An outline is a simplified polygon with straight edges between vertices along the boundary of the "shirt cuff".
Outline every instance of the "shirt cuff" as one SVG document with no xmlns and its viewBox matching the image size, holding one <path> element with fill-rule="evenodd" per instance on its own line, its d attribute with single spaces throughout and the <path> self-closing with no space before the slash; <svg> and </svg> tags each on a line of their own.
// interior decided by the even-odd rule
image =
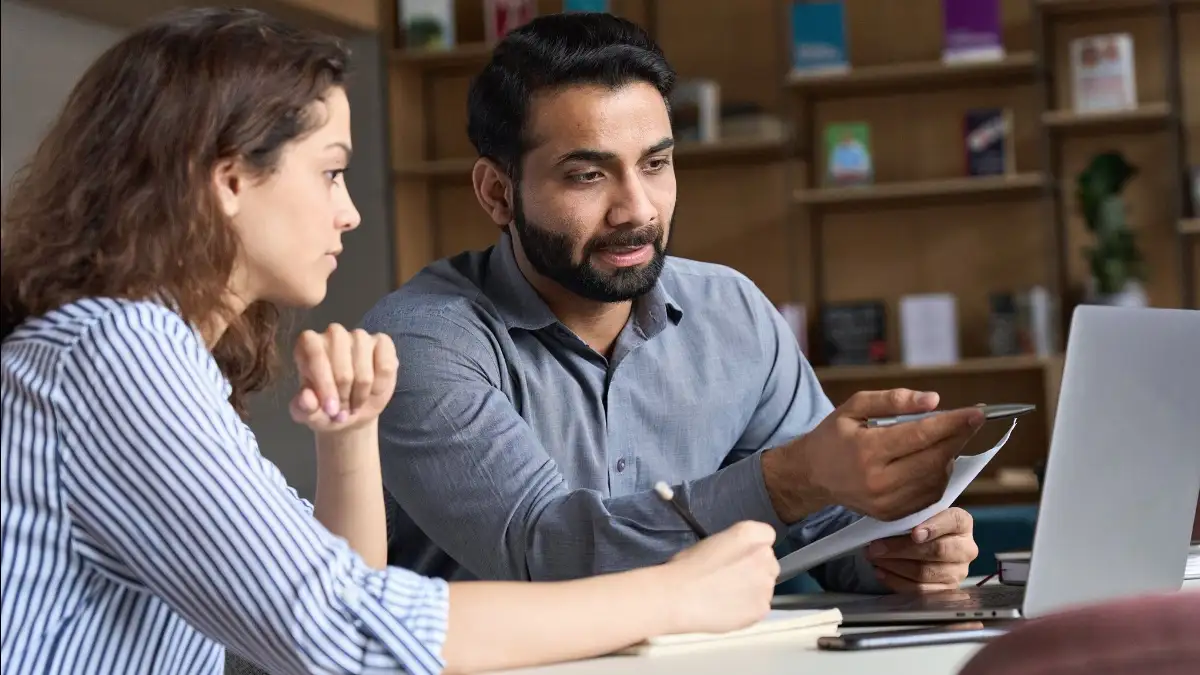
<svg viewBox="0 0 1200 675">
<path fill-rule="evenodd" d="M 731 464 L 715 474 L 687 483 L 683 487 L 685 503 L 697 520 L 710 533 L 721 531 L 743 520 L 752 520 L 769 524 L 775 529 L 777 537 L 783 537 L 789 530 L 775 511 L 765 484 L 761 463 L 761 450 Z"/>
<path fill-rule="evenodd" d="M 423 675 L 435 675 L 445 669 L 443 652 L 448 628 L 449 608 L 449 585 L 444 579 L 421 576 L 403 568 L 389 567 L 384 571 L 369 575 L 361 589 L 369 598 L 358 605 L 356 613 L 367 632 L 376 638 L 368 644 L 364 662 L 366 673 L 395 673 L 398 661 L 404 668 L 404 672 Z"/>
</svg>

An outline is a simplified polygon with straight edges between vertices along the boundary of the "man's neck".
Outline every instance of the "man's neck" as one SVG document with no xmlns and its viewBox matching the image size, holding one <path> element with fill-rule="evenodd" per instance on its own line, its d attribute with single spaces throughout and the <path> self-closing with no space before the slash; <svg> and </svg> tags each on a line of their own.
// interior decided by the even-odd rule
<svg viewBox="0 0 1200 675">
<path fill-rule="evenodd" d="M 595 351 L 611 359 L 613 347 L 617 338 L 632 314 L 633 301 L 610 303 L 598 302 L 582 298 L 564 288 L 556 282 L 537 273 L 527 261 L 519 260 L 519 266 L 522 273 L 558 320 Z"/>
</svg>

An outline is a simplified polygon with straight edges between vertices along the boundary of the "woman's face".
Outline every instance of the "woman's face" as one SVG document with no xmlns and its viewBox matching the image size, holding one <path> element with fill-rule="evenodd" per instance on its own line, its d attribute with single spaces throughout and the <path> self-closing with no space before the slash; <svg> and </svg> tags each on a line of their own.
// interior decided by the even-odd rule
<svg viewBox="0 0 1200 675">
<path fill-rule="evenodd" d="M 240 239 L 241 253 L 230 289 L 246 303 L 261 300 L 292 307 L 313 307 L 325 297 L 328 278 L 336 267 L 344 233 L 357 227 L 361 219 L 347 190 L 343 175 L 351 155 L 350 108 L 343 89 L 334 87 L 314 109 L 318 126 L 304 138 L 285 144 L 274 172 L 257 178 L 234 163 L 218 168 L 215 175 L 218 194 Z"/>
</svg>

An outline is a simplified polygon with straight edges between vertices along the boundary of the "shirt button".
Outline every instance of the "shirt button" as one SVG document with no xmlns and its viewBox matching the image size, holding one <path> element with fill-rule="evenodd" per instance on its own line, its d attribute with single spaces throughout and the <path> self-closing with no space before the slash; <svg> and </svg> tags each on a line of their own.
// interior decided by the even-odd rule
<svg viewBox="0 0 1200 675">
<path fill-rule="evenodd" d="M 620 458 L 616 464 L 616 470 L 619 472 L 623 472 L 626 467 L 626 461 L 624 458 Z"/>
</svg>

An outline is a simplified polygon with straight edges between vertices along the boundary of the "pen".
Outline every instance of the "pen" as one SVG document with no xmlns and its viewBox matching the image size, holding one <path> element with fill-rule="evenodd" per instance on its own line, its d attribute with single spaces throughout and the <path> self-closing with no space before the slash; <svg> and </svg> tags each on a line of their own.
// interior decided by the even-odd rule
<svg viewBox="0 0 1200 675">
<path fill-rule="evenodd" d="M 995 405 L 983 405 L 977 406 L 984 411 L 986 419 L 991 420 L 1005 418 L 1017 417 L 1036 410 L 1036 406 L 1027 404 L 997 404 Z M 922 413 L 900 415 L 893 417 L 868 419 L 865 424 L 869 427 L 887 427 L 906 422 L 919 420 L 945 412 L 945 409 Z"/>
<path fill-rule="evenodd" d="M 665 501 L 669 502 L 692 529 L 699 539 L 703 539 L 708 536 L 705 530 L 683 506 L 679 503 L 673 490 L 665 481 L 659 481 L 655 486 L 655 490 L 660 497 Z"/>
</svg>

